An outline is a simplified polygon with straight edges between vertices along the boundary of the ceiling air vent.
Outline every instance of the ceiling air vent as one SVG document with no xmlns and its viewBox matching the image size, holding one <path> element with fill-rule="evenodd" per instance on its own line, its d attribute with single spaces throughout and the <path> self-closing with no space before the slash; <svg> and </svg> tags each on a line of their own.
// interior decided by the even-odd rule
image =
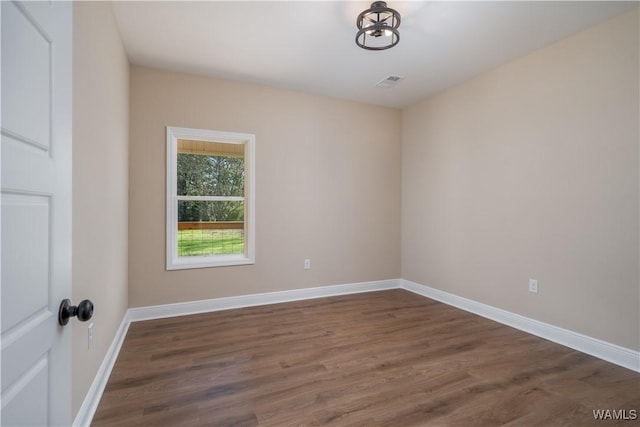
<svg viewBox="0 0 640 427">
<path fill-rule="evenodd" d="M 375 86 L 379 87 L 388 88 L 394 86 L 402 80 L 404 79 L 404 77 L 396 76 L 391 75 L 378 82 Z"/>
</svg>

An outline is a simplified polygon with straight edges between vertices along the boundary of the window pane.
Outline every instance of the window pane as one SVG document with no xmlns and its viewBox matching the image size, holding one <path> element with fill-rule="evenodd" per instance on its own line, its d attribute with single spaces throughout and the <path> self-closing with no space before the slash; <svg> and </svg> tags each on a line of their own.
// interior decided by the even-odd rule
<svg viewBox="0 0 640 427">
<path fill-rule="evenodd" d="M 244 157 L 178 153 L 177 157 L 177 195 L 200 196 L 244 196 Z"/>
<path fill-rule="evenodd" d="M 225 222 L 244 221 L 244 201 L 188 201 L 178 200 L 178 222 Z"/>
<path fill-rule="evenodd" d="M 178 257 L 236 254 L 244 254 L 244 202 L 240 201 L 178 201 Z"/>
</svg>

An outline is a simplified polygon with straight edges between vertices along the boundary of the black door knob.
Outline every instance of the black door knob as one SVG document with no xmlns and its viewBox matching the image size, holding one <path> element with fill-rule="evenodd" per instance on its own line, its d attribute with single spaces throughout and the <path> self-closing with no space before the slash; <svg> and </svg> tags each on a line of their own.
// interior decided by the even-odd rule
<svg viewBox="0 0 640 427">
<path fill-rule="evenodd" d="M 63 326 L 67 324 L 70 317 L 77 316 L 79 321 L 86 321 L 92 318 L 94 308 L 93 303 L 89 300 L 84 300 L 79 303 L 78 306 L 72 306 L 70 299 L 64 299 L 60 304 L 58 316 L 59 324 Z"/>
</svg>

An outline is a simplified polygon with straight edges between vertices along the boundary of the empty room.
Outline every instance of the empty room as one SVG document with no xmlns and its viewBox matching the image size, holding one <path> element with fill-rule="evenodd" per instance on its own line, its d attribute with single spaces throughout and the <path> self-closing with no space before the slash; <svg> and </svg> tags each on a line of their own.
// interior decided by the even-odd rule
<svg viewBox="0 0 640 427">
<path fill-rule="evenodd" d="M 1 77 L 1 274 L 2 426 L 537 426 L 638 425 L 640 412 L 640 7 L 637 1 L 264 1 L 1 2 Z"/>
</svg>

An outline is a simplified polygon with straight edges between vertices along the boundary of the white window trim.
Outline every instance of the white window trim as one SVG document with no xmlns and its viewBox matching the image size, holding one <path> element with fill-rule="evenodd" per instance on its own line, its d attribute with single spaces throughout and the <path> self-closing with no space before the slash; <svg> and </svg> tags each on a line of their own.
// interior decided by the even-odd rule
<svg viewBox="0 0 640 427">
<path fill-rule="evenodd" d="M 167 149 L 166 214 L 166 270 L 172 270 L 227 266 L 255 264 L 255 135 L 249 134 L 176 127 L 167 127 L 166 132 Z M 178 139 L 184 139 L 245 145 L 245 198 L 237 198 L 245 201 L 245 219 L 244 224 L 245 250 L 244 254 L 204 256 L 184 257 L 179 257 L 177 251 L 178 230 L 177 225 L 178 200 L 186 197 L 190 200 L 213 200 L 217 197 L 177 196 L 177 155 Z M 223 199 L 230 200 L 229 196 Z"/>
</svg>

